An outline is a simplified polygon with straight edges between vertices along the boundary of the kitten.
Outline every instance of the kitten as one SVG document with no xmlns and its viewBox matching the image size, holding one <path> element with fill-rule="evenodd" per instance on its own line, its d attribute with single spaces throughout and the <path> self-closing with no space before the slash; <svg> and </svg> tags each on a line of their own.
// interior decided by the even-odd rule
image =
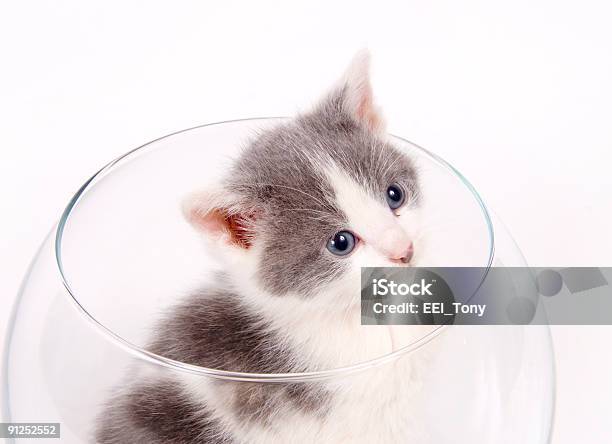
<svg viewBox="0 0 612 444">
<path fill-rule="evenodd" d="M 363 362 L 392 352 L 424 334 L 419 328 L 367 327 L 360 325 L 360 266 L 407 266 L 415 264 L 422 246 L 415 244 L 419 228 L 419 181 L 414 163 L 385 136 L 382 117 L 374 104 L 369 78 L 369 56 L 364 52 L 357 55 L 340 83 L 311 111 L 263 132 L 244 150 L 220 184 L 187 197 L 183 213 L 223 263 L 223 271 L 213 285 L 192 295 L 161 322 L 150 351 L 181 362 L 212 368 L 253 373 L 285 373 L 324 370 Z M 420 442 L 423 435 L 418 426 L 419 371 L 423 360 L 400 360 L 342 378 L 287 384 L 263 384 L 218 380 L 190 375 L 138 375 L 109 402 L 98 424 L 97 442 L 108 444 L 131 443 Z"/>
</svg>

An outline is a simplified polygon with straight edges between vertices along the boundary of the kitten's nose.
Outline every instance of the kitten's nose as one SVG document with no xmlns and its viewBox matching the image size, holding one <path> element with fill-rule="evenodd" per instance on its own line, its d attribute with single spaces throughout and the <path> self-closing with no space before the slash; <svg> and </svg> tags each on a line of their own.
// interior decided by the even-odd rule
<svg viewBox="0 0 612 444">
<path fill-rule="evenodd" d="M 394 262 L 404 264 L 409 263 L 412 258 L 414 254 L 414 247 L 413 242 L 410 241 L 407 247 L 402 250 L 399 250 L 399 254 L 395 254 L 394 257 L 389 258 Z"/>
<path fill-rule="evenodd" d="M 379 247 L 381 252 L 391 261 L 400 264 L 406 264 L 411 260 L 414 254 L 414 248 L 413 243 L 405 231 L 397 228 L 393 228 L 384 231 L 379 239 Z"/>
</svg>

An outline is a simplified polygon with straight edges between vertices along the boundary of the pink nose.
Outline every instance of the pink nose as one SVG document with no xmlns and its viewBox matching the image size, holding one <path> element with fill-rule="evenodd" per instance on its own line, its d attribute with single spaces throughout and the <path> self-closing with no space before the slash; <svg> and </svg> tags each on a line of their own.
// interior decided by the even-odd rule
<svg viewBox="0 0 612 444">
<path fill-rule="evenodd" d="M 393 262 L 405 264 L 410 262 L 414 254 L 414 245 L 410 240 L 407 247 L 398 251 L 397 253 L 393 254 L 390 258 Z"/>
<path fill-rule="evenodd" d="M 408 263 L 412 258 L 414 254 L 414 247 L 412 242 L 404 230 L 396 228 L 391 228 L 382 232 L 379 238 L 379 245 L 380 251 L 392 261 L 398 263 Z"/>
</svg>

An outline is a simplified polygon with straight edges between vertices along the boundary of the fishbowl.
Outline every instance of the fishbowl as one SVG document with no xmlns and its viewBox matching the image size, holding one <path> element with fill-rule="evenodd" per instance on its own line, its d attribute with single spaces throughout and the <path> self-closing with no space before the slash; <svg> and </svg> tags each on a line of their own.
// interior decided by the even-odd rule
<svg viewBox="0 0 612 444">
<path fill-rule="evenodd" d="M 190 294 L 218 277 L 219 262 L 184 217 L 181 206 L 186 195 L 208 183 L 218 182 L 249 139 L 284 120 L 279 117 L 222 122 L 188 129 L 152 141 L 111 162 L 84 183 L 38 251 L 23 282 L 10 323 L 2 371 L 2 422 L 58 424 L 59 441 L 68 443 L 129 442 L 329 442 L 484 443 L 546 443 L 550 440 L 554 407 L 554 360 L 549 328 L 545 325 L 470 326 L 446 325 L 413 327 L 405 340 L 380 356 L 347 356 L 344 365 L 278 372 L 275 364 L 253 373 L 246 367 L 218 368 L 202 365 L 196 359 L 183 361 L 155 346 L 164 319 Z M 443 159 L 399 137 L 389 136 L 390 140 L 414 160 L 421 182 L 424 236 L 433 255 L 423 257 L 424 264 L 439 266 L 491 267 L 526 266 L 524 258 L 511 236 L 464 177 Z M 203 310 L 205 320 L 187 312 L 193 333 L 199 324 L 220 325 L 234 307 L 228 299 L 225 309 Z M 377 334 L 387 326 L 354 326 Z M 246 350 L 253 359 L 263 356 L 267 350 Z M 228 343 L 226 347 L 248 347 L 249 335 L 243 343 Z M 252 328 L 247 322 L 230 327 L 236 330 Z M 331 334 L 320 346 L 340 340 Z M 297 341 L 289 332 L 286 341 Z"/>
</svg>

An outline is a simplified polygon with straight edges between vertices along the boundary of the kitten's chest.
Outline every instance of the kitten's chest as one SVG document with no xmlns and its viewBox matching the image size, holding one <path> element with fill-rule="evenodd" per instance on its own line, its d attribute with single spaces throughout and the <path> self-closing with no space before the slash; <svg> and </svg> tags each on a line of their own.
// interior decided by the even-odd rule
<svg viewBox="0 0 612 444">
<path fill-rule="evenodd" d="M 284 423 L 275 439 L 279 442 L 356 443 L 382 443 L 409 442 L 414 443 L 425 442 L 425 432 L 422 427 L 421 413 L 416 406 L 423 405 L 418 401 L 422 395 L 421 390 L 422 385 L 418 378 L 421 370 L 416 371 L 414 363 L 398 362 L 393 365 L 389 365 L 332 381 L 324 385 L 326 391 L 333 394 L 330 399 L 330 403 L 325 415 L 317 416 L 297 414 Z M 263 437 L 259 442 L 267 442 L 268 437 Z"/>
<path fill-rule="evenodd" d="M 356 362 L 361 363 L 381 357 L 391 352 L 398 351 L 400 356 L 368 369 L 338 376 L 324 383 L 325 391 L 331 394 L 330 406 L 325 415 L 315 427 L 319 431 L 317 442 L 342 443 L 355 443 L 426 442 L 422 413 L 417 406 L 422 406 L 423 388 L 434 351 L 420 351 L 414 354 L 401 352 L 401 348 L 409 346 L 428 332 L 430 328 L 374 326 L 370 329 L 358 329 L 361 334 L 336 332 L 335 339 L 327 339 L 327 352 L 320 355 L 321 364 L 333 368 L 341 367 Z M 308 442 L 308 435 L 312 436 L 313 424 L 306 420 L 302 422 L 298 420 L 294 425 L 301 424 L 299 428 L 303 433 L 304 442 Z"/>
</svg>

